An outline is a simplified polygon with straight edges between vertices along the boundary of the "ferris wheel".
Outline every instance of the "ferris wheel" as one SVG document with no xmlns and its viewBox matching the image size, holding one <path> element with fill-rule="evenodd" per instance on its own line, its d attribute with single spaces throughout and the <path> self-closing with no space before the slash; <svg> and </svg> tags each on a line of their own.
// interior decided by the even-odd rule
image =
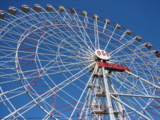
<svg viewBox="0 0 160 120">
<path fill-rule="evenodd" d="M 9 7 L 8 11 L 0 10 L 0 119 L 41 119 L 45 120 L 49 119 L 60 120 L 131 120 L 156 120 L 160 119 L 160 51 L 155 49 L 152 45 L 144 40 L 139 36 L 132 33 L 132 31 L 110 21 L 95 14 L 89 14 L 89 12 L 77 10 L 73 8 L 66 8 L 62 6 L 54 6 L 50 5 L 42 6 L 36 4 L 32 6 L 23 5 L 19 8 L 13 7 Z"/>
</svg>

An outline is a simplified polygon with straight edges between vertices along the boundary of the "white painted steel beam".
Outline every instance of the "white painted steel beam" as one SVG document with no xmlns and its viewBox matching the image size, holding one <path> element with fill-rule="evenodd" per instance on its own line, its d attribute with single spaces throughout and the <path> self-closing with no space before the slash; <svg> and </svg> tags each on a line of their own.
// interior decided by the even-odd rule
<svg viewBox="0 0 160 120">
<path fill-rule="evenodd" d="M 152 120 L 140 112 L 138 111 L 134 108 L 133 108 L 125 103 L 118 99 L 112 95 L 111 96 L 112 98 L 116 100 L 120 103 L 127 107 L 139 115 L 147 120 Z"/>
<path fill-rule="evenodd" d="M 131 72 L 127 71 L 125 71 L 127 74 L 132 76 L 135 77 L 135 78 L 140 80 L 143 81 L 143 82 L 148 84 L 156 88 L 156 89 L 160 89 L 160 86 L 156 85 L 153 83 L 152 83 L 149 81 L 140 77 L 141 76 L 136 75 Z"/>
</svg>

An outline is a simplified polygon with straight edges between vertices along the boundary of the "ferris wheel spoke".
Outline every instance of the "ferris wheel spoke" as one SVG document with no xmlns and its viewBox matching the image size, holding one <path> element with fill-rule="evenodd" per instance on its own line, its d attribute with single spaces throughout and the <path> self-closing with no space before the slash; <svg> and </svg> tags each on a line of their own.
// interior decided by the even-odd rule
<svg viewBox="0 0 160 120">
<path fill-rule="evenodd" d="M 146 117 L 146 112 L 148 115 L 148 112 L 143 108 L 145 107 L 141 107 L 143 106 L 134 98 L 135 101 L 137 106 L 139 107 L 140 111 L 140 112 L 144 114 L 144 112 Z M 149 115 L 147 116 L 152 119 L 154 119 Z M 132 107 L 134 108 L 133 105 Z M 132 102 L 132 101 L 131 100 L 131 102 Z M 147 102 L 147 104 L 148 104 L 148 103 Z"/>
<path fill-rule="evenodd" d="M 1 77 L 9 76 L 18 74 L 16 73 L 13 73 L 9 74 L 1 75 Z M 59 72 L 56 71 L 55 73 L 51 73 L 48 75 L 52 74 L 61 73 L 63 72 L 67 72 L 67 70 L 63 70 L 61 71 L 57 71 Z M 23 71 L 23 73 L 25 73 L 37 71 L 37 69 L 32 69 L 34 70 Z M 52 66 L 54 67 L 42 68 L 38 70 L 45 69 L 49 69 L 57 67 L 60 67 L 58 66 Z M 79 70 L 82 68 L 77 68 L 79 69 L 73 69 L 69 71 Z M 70 65 L 75 64 L 75 65 L 79 63 L 70 63 L 72 64 L 68 64 Z M 28 77 L 25 79 L 31 78 L 32 78 L 32 77 Z M 83 62 L 85 61 L 81 62 L 80 63 L 85 63 Z M 44 76 L 43 74 L 42 76 Z M 35 77 L 33 77 L 33 78 L 34 78 Z"/>
<path fill-rule="evenodd" d="M 82 34 L 84 38 L 83 32 L 82 32 L 80 28 L 82 28 L 80 27 L 82 26 L 83 29 L 89 39 L 90 39 L 87 34 L 82 23 L 79 18 L 77 13 L 76 12 L 75 10 L 76 18 L 74 18 L 77 25 L 78 26 L 79 26 L 79 27 L 78 27 L 79 31 L 81 34 L 81 36 Z M 89 47 L 88 44 L 86 44 L 89 49 L 91 48 Z M 79 24 L 77 23 L 80 23 L 82 25 L 80 26 L 79 25 Z M 46 11 L 43 7 L 42 9 L 45 11 Z M 69 15 L 67 16 L 71 17 Z M 87 43 L 87 41 L 85 42 Z M 48 13 L 48 15 L 49 15 L 49 14 Z M 51 15 L 51 17 L 52 17 L 52 16 Z M 74 17 L 74 16 L 73 15 L 73 17 Z M 46 18 L 47 18 L 47 17 L 46 16 Z M 71 19 L 72 18 L 70 18 L 70 19 Z M 86 39 L 84 39 L 84 40 L 85 40 Z"/>
<path fill-rule="evenodd" d="M 150 103 L 150 106 L 149 107 L 153 109 L 159 114 L 160 114 L 159 110 L 157 109 L 159 105 L 160 105 L 158 100 L 155 99 L 155 100 L 150 101 L 149 105 Z M 146 104 L 146 109 L 148 107 Z M 154 105 L 151 104 L 154 102 Z"/>
<path fill-rule="evenodd" d="M 77 43 L 81 48 L 83 48 L 82 51 L 85 52 L 86 47 L 84 47 L 82 43 L 80 44 L 80 42 L 82 42 L 82 41 L 78 42 L 75 37 L 77 37 L 77 35 L 74 35 L 74 34 L 73 35 L 71 33 L 69 33 L 72 37 L 70 37 L 73 40 L 73 42 Z M 64 41 L 68 44 L 70 45 L 73 46 L 73 44 L 70 44 L 70 42 L 65 41 L 65 38 Z M 87 41 L 85 44 L 88 47 Z M 75 45 L 74 48 L 77 48 L 78 49 Z M 75 41 L 76 40 L 76 41 Z M 83 42 L 84 43 L 84 42 Z"/>
<path fill-rule="evenodd" d="M 148 94 L 149 95 L 148 91 L 146 90 L 144 84 L 140 81 L 139 81 L 142 86 L 144 89 L 147 95 Z M 131 66 L 133 64 L 134 65 L 135 61 L 134 62 L 135 58 L 131 58 L 134 60 L 130 62 L 133 62 L 128 66 Z M 138 70 L 137 72 L 138 69 L 136 69 L 135 68 L 136 72 L 138 75 Z M 135 67 L 135 66 L 132 67 L 136 68 Z"/>
<path fill-rule="evenodd" d="M 34 100 L 30 102 L 23 106 L 23 107 L 18 109 L 5 117 L 2 119 L 5 119 L 13 115 L 23 109 L 22 108 L 24 108 L 29 105 L 29 106 L 30 106 L 28 110 L 27 108 L 27 111 L 37 105 L 37 104 L 30 105 L 31 104 L 38 99 L 43 96 L 47 94 L 48 94 L 49 91 L 52 91 L 56 88 L 53 88 L 51 89 L 39 96 L 35 99 L 32 99 Z M 56 86 L 56 87 L 60 87 L 60 89 L 57 89 L 59 90 L 55 92 L 57 92 L 67 86 L 69 84 L 70 84 L 70 82 L 72 82 L 76 80 L 76 79 L 71 80 L 69 83 L 68 82 L 66 84 L 66 81 L 69 81 L 69 80 L 77 75 L 79 75 L 78 77 L 77 78 L 81 77 L 84 73 L 80 75 L 79 74 L 82 72 L 83 72 L 83 70 L 88 68 L 88 65 L 87 67 L 83 69 L 79 72 L 69 78 L 61 83 L 57 85 Z M 44 99 L 40 101 L 39 102 L 39 103 L 43 101 L 44 101 Z M 45 98 L 45 99 L 49 97 L 50 97 L 50 95 Z M 64 84 L 66 85 L 63 85 Z"/>
<path fill-rule="evenodd" d="M 29 84 L 12 89 L 7 91 L 3 91 L 3 93 L 0 94 L 1 96 L 6 95 L 10 93 L 15 93 L 17 91 L 18 92 L 20 89 L 23 89 L 25 87 L 29 86 Z M 1 89 L 2 89 L 2 88 Z M 17 90 L 18 90 L 18 91 Z"/>
<path fill-rule="evenodd" d="M 61 58 L 61 56 L 59 56 L 61 62 L 65 68 L 66 69 L 67 69 L 68 71 L 69 67 L 65 66 Z M 69 73 L 72 75 L 73 75 L 70 71 Z M 64 59 L 63 58 L 63 60 L 64 60 Z M 71 65 L 71 67 L 72 67 L 72 66 Z"/>
<path fill-rule="evenodd" d="M 122 75 L 118 75 L 119 77 L 124 79 L 122 82 L 121 79 L 120 80 L 117 76 L 113 75 L 115 76 L 114 79 L 111 75 L 110 77 L 118 82 L 120 85 L 117 90 L 117 91 L 121 93 L 121 89 L 127 89 L 125 90 L 126 92 L 125 93 L 129 92 L 133 92 L 133 96 L 135 92 L 137 92 L 143 95 L 145 95 L 147 94 L 143 91 L 146 89 L 141 89 L 143 88 L 139 85 L 137 85 L 133 82 L 131 82 L 129 78 L 121 76 Z M 135 89 L 136 87 L 136 91 Z"/>
<path fill-rule="evenodd" d="M 23 17 L 19 18 L 17 18 L 23 22 L 21 23 L 24 23 L 30 25 L 35 28 L 38 29 L 39 29 L 36 25 L 35 27 L 36 23 L 34 23 L 32 24 L 27 21 L 23 19 Z M 21 28 L 24 30 L 26 30 L 26 28 Z M 35 18 L 33 19 L 38 19 L 34 17 L 31 19 Z M 20 35 L 21 37 L 21 35 L 17 33 L 17 35 Z M 15 18 L 16 18 L 16 17 L 15 16 Z M 13 30 L 13 32 L 14 32 L 14 31 Z M 11 31 L 11 33 L 12 33 L 12 32 Z"/>
<path fill-rule="evenodd" d="M 141 77 L 134 74 L 128 71 L 125 71 L 126 73 L 136 78 L 137 79 L 138 79 L 144 82 L 145 83 L 150 85 L 156 88 L 156 89 L 160 89 L 160 87 L 153 83 L 149 82 L 149 81 L 142 78 Z"/>
<path fill-rule="evenodd" d="M 47 65 L 43 67 L 41 67 L 41 69 L 46 70 L 51 70 L 53 68 L 66 67 L 67 67 L 80 64 L 82 63 L 89 62 L 87 61 L 82 61 L 84 62 L 71 63 L 66 64 L 67 62 L 64 64 L 55 66 L 47 67 L 46 68 Z M 58 63 L 57 61 L 56 63 Z M 79 68 L 78 67 L 78 69 L 79 69 Z M 39 68 L 39 70 L 40 70 L 40 69 Z"/>
<path fill-rule="evenodd" d="M 9 104 L 12 108 L 13 110 L 17 110 L 15 108 L 5 94 L 1 95 L 0 98 L 1 98 L 3 102 L 6 106 L 11 114 L 11 112 L 12 112 L 10 108 L 8 107 L 4 101 L 5 98 Z M 25 119 L 24 116 L 23 116 L 18 112 L 17 111 L 18 115 L 19 115 L 24 119 Z M 4 93 L 1 87 L 0 86 L 0 90 L 3 94 Z M 4 99 L 2 98 L 4 95 Z M 14 116 L 13 116 L 14 118 L 16 117 Z M 8 93 L 8 92 L 7 91 L 7 93 Z"/>
<path fill-rule="evenodd" d="M 137 104 L 137 106 L 139 106 L 141 110 L 140 110 L 143 114 L 145 111 L 145 115 L 147 113 L 148 116 L 152 119 L 154 119 L 148 114 L 147 110 L 143 109 L 146 107 L 141 106 L 144 104 L 137 102 L 139 101 L 135 99 L 137 98 L 133 97 Z M 147 105 L 149 102 L 148 103 L 145 102 Z M 141 98 L 141 97 L 140 96 L 140 98 Z"/>
<path fill-rule="evenodd" d="M 58 118 L 60 117 L 61 118 L 61 117 L 65 119 L 68 119 L 68 116 L 65 115 L 65 114 L 63 114 L 64 111 L 59 111 L 54 109 L 51 109 L 42 120 L 46 120 L 46 119 L 52 118 L 52 119 L 59 120 L 57 119 Z M 55 111 L 56 113 L 52 114 L 53 111 Z M 55 114 L 61 114 L 59 116 Z M 58 117 L 56 118 L 56 117 Z M 60 116 L 61 115 L 61 116 Z"/>
<path fill-rule="evenodd" d="M 136 41 L 132 38 L 132 39 L 127 42 L 124 44 L 123 44 L 119 47 L 112 51 L 110 54 L 114 55 L 113 56 L 120 51 L 121 51 L 126 47 Z"/>
<path fill-rule="evenodd" d="M 30 21 L 26 21 L 24 22 L 31 26 L 35 28 L 38 28 L 42 26 L 40 25 L 44 25 L 42 23 L 44 22 L 40 21 L 39 22 L 39 18 L 40 14 L 39 16 L 38 12 L 36 12 L 32 9 L 30 9 L 33 13 L 30 14 L 31 18 L 30 16 Z M 26 20 L 22 18 L 24 18 L 25 17 L 21 17 L 21 21 Z M 28 14 L 24 12 L 22 13 L 25 14 L 27 17 L 28 15 Z M 39 24 L 36 26 L 37 23 L 41 23 Z M 37 16 L 35 16 L 36 14 Z M 38 17 L 38 20 L 37 18 Z M 29 23 L 30 22 L 32 23 Z M 39 26 L 38 27 L 38 25 L 39 25 Z"/>
<path fill-rule="evenodd" d="M 103 27 L 103 34 L 106 30 L 107 32 L 107 23 L 105 23 Z"/>
<path fill-rule="evenodd" d="M 65 105 L 56 107 L 57 108 L 59 108 L 64 107 L 69 105 L 70 106 L 74 108 L 74 107 L 73 103 L 74 105 L 76 102 L 71 103 L 64 98 L 58 95 L 57 96 L 57 97 L 64 101 L 66 104 Z M 52 114 L 54 115 L 59 114 L 65 111 L 66 111 L 68 110 L 60 111 L 59 111 L 55 109 L 56 113 Z M 69 116 L 65 117 L 68 119 L 69 119 Z M 70 109 L 69 108 L 69 110 L 70 110 Z"/>
<path fill-rule="evenodd" d="M 126 96 L 131 97 L 136 97 L 149 98 L 153 98 L 160 99 L 160 97 L 158 96 L 152 96 L 148 95 L 144 96 L 145 95 L 139 95 L 127 94 L 123 94 L 115 93 L 111 93 L 111 95 Z"/>
<path fill-rule="evenodd" d="M 63 111 L 56 110 L 55 108 L 59 108 L 59 107 L 56 107 L 54 108 L 54 106 L 50 106 L 50 104 L 45 101 L 43 103 L 47 104 L 48 106 L 50 106 L 50 108 L 48 108 L 47 112 L 46 111 L 47 115 L 44 117 L 43 119 L 45 119 L 45 117 L 49 116 L 48 117 L 50 117 L 56 119 L 56 114 L 59 114 L 67 119 L 68 119 L 68 116 L 66 116 L 65 114 L 63 114 Z M 63 99 L 63 101 L 65 101 L 66 103 L 68 103 L 69 106 L 71 104 L 72 107 L 74 106 L 71 103 L 68 103 L 69 102 L 62 98 L 63 98 L 57 95 L 57 96 L 60 97 L 60 99 Z M 56 112 L 56 113 L 52 113 L 52 112 Z M 49 109 L 52 109 L 49 111 Z M 45 99 L 45 97 L 43 99 Z M 60 107 L 61 107 L 61 106 Z M 49 111 L 49 112 L 48 111 Z"/>
<path fill-rule="evenodd" d="M 13 112 L 12 113 L 5 117 L 3 119 L 9 118 L 10 116 L 12 116 L 18 112 L 22 110 L 25 110 L 25 111 L 22 112 L 21 115 L 28 111 L 37 105 L 36 104 L 33 104 L 34 101 L 34 98 L 33 101 L 31 101 L 22 107 L 16 110 Z M 35 99 L 36 100 L 40 98 L 40 96 L 39 96 Z M 17 115 L 16 118 L 20 115 Z M 38 102 L 35 103 L 39 104 Z M 26 109 L 26 110 L 25 109 Z"/>
<path fill-rule="evenodd" d="M 64 42 L 68 44 L 69 44 L 69 42 L 65 41 L 65 40 L 64 38 Z M 70 36 L 67 37 L 72 38 Z M 76 48 L 76 46 L 73 47 Z M 53 37 L 55 37 L 54 35 Z M 48 42 L 47 44 L 49 44 Z M 64 32 L 63 31 L 63 33 L 64 33 Z M 66 36 L 66 33 L 65 34 Z M 42 41 L 42 43 L 43 43 L 43 42 Z M 78 42 L 78 44 L 79 44 L 79 43 Z M 74 45 L 72 45 L 72 46 L 73 46 Z M 81 45 L 80 44 L 80 46 L 81 46 Z M 70 45 L 71 45 L 71 44 L 70 44 Z"/>
<path fill-rule="evenodd" d="M 18 19 L 19 19 L 18 17 L 17 19 L 13 19 L 13 20 L 14 21 L 10 22 L 4 20 L 0 20 L 4 22 L 2 23 L 6 23 L 6 25 L 1 31 L 1 32 L 10 25 L 13 25 L 14 28 L 16 25 L 17 28 L 17 25 L 20 29 L 24 29 L 24 31 L 27 27 L 24 23 L 24 26 L 26 26 L 26 28 L 22 26 L 19 25 L 20 23 L 19 24 L 14 22 Z M 17 17 L 13 17 L 15 18 Z M 25 21 L 27 21 L 26 19 Z M 25 16 L 24 15 L 24 17 L 25 17 Z M 23 22 L 24 22 L 24 21 L 23 20 Z M 13 24 L 13 23 L 14 23 L 15 24 Z M 14 32 L 14 31 L 13 30 L 13 32 Z M 1 35 L 1 37 L 2 37 L 2 36 Z M 14 26 L 14 25 L 15 25 L 15 26 Z"/>
<path fill-rule="evenodd" d="M 12 32 L 9 32 L 13 34 L 14 32 L 16 35 L 20 35 L 18 34 L 21 33 L 21 31 L 19 31 L 19 33 L 16 32 L 11 29 L 13 28 L 18 29 L 18 28 L 22 30 L 26 30 L 27 27 L 26 24 L 23 24 L 27 22 L 28 24 L 28 21 L 26 20 L 21 20 L 23 17 L 17 18 L 15 16 L 13 17 L 16 18 L 16 20 L 15 18 L 12 22 L 8 23 L 8 25 L 12 25 L 12 27 L 5 30 L 5 28 L 1 30 L 3 31 L 0 32 L 5 31 L 7 30 Z M 22 21 L 17 23 L 16 22 L 17 20 L 21 19 L 20 20 Z M 22 23 L 25 27 L 26 25 L 26 28 L 21 25 Z M 14 37 L 13 36 L 13 35 L 10 34 L 10 36 Z M 14 41 L 17 39 L 12 40 Z M 4 27 L 9 27 L 7 26 L 6 26 Z M 4 22 L 6 22 L 5 20 Z M 14 22 L 14 25 L 13 23 Z"/>
<path fill-rule="evenodd" d="M 64 47 L 62 46 L 64 45 L 58 45 L 57 49 L 58 48 L 65 49 L 65 50 L 73 52 L 71 53 L 74 54 L 75 54 L 73 50 L 68 49 Z M 77 48 L 78 50 L 78 47 L 73 45 L 74 44 L 71 44 L 68 42 L 64 40 L 63 42 L 70 45 L 72 47 L 76 50 Z M 52 45 L 46 42 L 41 42 L 45 45 L 46 44 L 47 46 L 47 44 L 51 46 L 55 46 L 57 45 Z M 41 48 L 40 47 L 40 49 L 41 49 Z M 53 49 L 53 51 L 54 51 L 54 50 Z"/>
<path fill-rule="evenodd" d="M 16 95 L 12 95 L 12 97 L 9 97 L 4 99 L 0 101 L 1 102 L 7 101 L 16 97 L 22 95 L 26 93 L 26 91 L 18 93 Z"/>
<path fill-rule="evenodd" d="M 30 60 L 39 61 L 43 61 L 50 62 L 52 60 L 54 60 L 48 57 L 47 56 L 47 55 L 51 56 L 49 55 L 53 55 L 51 54 L 39 53 L 37 54 L 41 55 L 47 59 L 47 60 L 42 59 L 38 60 L 33 58 L 25 58 L 25 60 Z M 0 61 L 1 62 L 3 63 L 8 62 L 15 62 L 15 60 L 13 59 L 14 60 L 6 61 Z M 18 59 L 20 60 L 24 60 L 24 57 L 27 57 L 25 56 L 22 57 Z M 79 58 L 80 59 L 81 58 L 83 59 L 86 58 L 88 57 L 76 57 Z M 55 60 L 53 61 L 52 62 L 60 62 Z M 69 58 L 72 58 L 74 56 L 69 56 Z M 15 58 L 13 57 L 5 57 L 7 58 Z M 14 67 L 12 68 L 7 68 L 10 69 L 16 68 Z M 64 63 L 68 63 L 70 62 L 66 62 Z M 75 59 L 77 60 L 79 59 Z M 92 61 L 91 59 L 90 61 Z M 0 69 L 2 69 L 1 67 Z M 63 56 L 63 55 L 62 54 L 62 56 Z M 65 55 L 64 56 L 65 58 Z"/>
<path fill-rule="evenodd" d="M 66 49 L 66 48 L 59 46 L 60 48 L 64 49 L 72 53 L 72 54 L 75 54 L 74 51 L 72 51 L 70 49 Z M 47 49 L 44 49 L 44 48 L 38 48 L 50 52 L 50 50 Z M 43 57 L 44 55 L 49 55 L 49 54 L 45 54 L 45 53 L 36 53 L 42 55 L 43 54 Z M 67 56 L 67 55 L 63 55 L 62 53 L 60 53 L 62 56 Z M 26 52 L 26 53 L 32 53 L 32 52 L 26 52 L 25 50 L 24 52 Z M 58 53 L 53 51 L 53 53 Z M 23 51 L 20 52 L 23 53 Z M 51 54 L 54 55 L 54 54 Z M 56 54 L 55 54 L 56 55 Z M 68 57 L 69 57 L 69 56 Z"/>
<path fill-rule="evenodd" d="M 0 39 L 9 43 L 17 43 L 17 41 L 14 41 L 16 40 L 8 37 L 4 37 Z M 5 47 L 7 46 L 2 46 Z"/>
<path fill-rule="evenodd" d="M 83 114 L 85 113 L 83 113 L 85 110 L 85 106 L 87 106 L 87 102 L 90 100 L 91 94 L 90 96 L 91 89 L 89 89 L 86 94 L 86 96 L 84 104 L 81 110 L 81 112 L 79 118 L 80 119 L 81 119 Z M 94 72 L 96 72 L 98 68 L 97 67 L 96 65 L 93 71 L 90 76 L 86 86 L 90 85 L 88 84 L 91 83 L 93 75 L 94 75 Z M 85 87 L 85 89 L 86 89 L 86 88 Z M 88 112 L 87 113 L 88 115 Z"/>
<path fill-rule="evenodd" d="M 131 62 L 130 61 L 128 60 L 137 58 L 139 57 L 134 54 L 126 54 L 128 55 L 124 55 L 114 56 L 115 60 L 112 62 L 116 61 L 115 62 L 123 62 L 123 59 L 125 62 L 129 62 L 127 61 Z M 116 60 L 116 59 L 117 59 L 118 60 Z"/>
<path fill-rule="evenodd" d="M 59 84 L 59 87 L 60 85 L 67 84 L 68 85 L 70 83 L 69 81 L 70 81 L 71 78 L 76 78 L 72 80 L 73 81 L 77 80 L 78 78 L 80 78 L 82 75 L 86 73 L 81 73 L 84 72 L 83 70 L 87 69 L 88 68 L 88 66 L 83 69 L 77 73 L 71 76 L 70 78 L 67 78 L 67 80 L 64 81 L 65 81 Z M 78 77 L 77 75 L 79 75 Z M 80 75 L 81 74 L 81 75 Z M 69 83 L 68 82 L 69 82 Z"/>
<path fill-rule="evenodd" d="M 133 83 L 128 80 L 127 77 L 121 76 L 120 74 L 119 75 L 114 75 L 114 74 L 110 75 L 110 78 L 111 78 L 117 81 L 117 82 L 121 84 L 121 86 L 120 86 L 118 92 L 122 86 L 124 87 L 124 85 L 127 86 L 126 88 L 130 88 L 131 86 L 130 85 L 133 85 Z M 123 79 L 123 81 L 120 80 L 119 78 L 122 78 Z M 127 82 L 131 84 L 127 84 Z M 118 78 L 118 77 L 120 77 Z"/>
<path fill-rule="evenodd" d="M 71 64 L 61 65 L 56 66 L 59 67 L 64 66 L 62 67 L 66 66 L 70 66 L 71 65 L 72 66 L 76 64 L 74 63 Z M 50 69 L 45 69 L 45 71 L 43 69 L 43 73 L 48 74 L 46 72 L 48 72 L 46 71 Z M 81 90 L 83 89 L 80 88 L 76 85 L 72 83 L 72 84 Z M 52 82 L 53 82 L 51 78 L 48 76 L 51 81 Z M 84 84 L 85 84 L 83 81 L 79 80 L 81 82 Z M 78 64 L 80 63 L 75 63 Z M 68 68 L 67 70 L 69 71 Z M 55 84 L 54 82 L 53 84 Z M 82 63 L 82 62 L 81 61 L 81 63 Z M 83 63 L 84 63 L 84 62 L 83 61 Z M 42 74 L 42 73 L 41 72 L 41 74 Z"/>
<path fill-rule="evenodd" d="M 111 96 L 112 98 L 116 100 L 122 104 L 136 113 L 142 117 L 148 120 L 150 120 L 150 118 L 149 118 L 141 113 L 142 112 L 139 112 L 134 108 L 131 107 L 125 103 L 121 101 L 112 95 Z"/>
<path fill-rule="evenodd" d="M 79 38 L 84 42 L 85 45 L 86 43 L 75 31 L 68 21 L 64 20 L 66 19 L 64 18 L 57 12 L 57 13 L 59 16 L 59 18 L 60 16 L 63 20 L 68 26 L 78 37 Z M 70 17 L 68 13 L 66 12 L 68 17 Z M 83 34 L 82 33 L 82 35 L 83 35 Z"/>
<path fill-rule="evenodd" d="M 108 41 L 104 49 L 106 51 L 107 48 L 110 43 L 111 40 L 116 30 L 115 27 L 111 34 L 111 36 L 110 36 Z"/>
<path fill-rule="evenodd" d="M 59 96 L 58 94 L 57 96 L 58 98 L 63 100 L 65 104 L 66 104 L 71 107 L 73 107 L 73 110 L 75 106 L 64 98 Z M 63 92 L 69 96 L 70 97 L 72 97 L 70 98 L 75 100 L 74 104 L 75 103 L 79 102 L 77 100 L 77 99 L 72 96 L 71 96 L 66 92 L 62 90 L 62 92 Z M 76 109 L 79 110 L 79 108 Z M 60 91 L 61 91 L 61 90 L 60 89 Z M 64 107 L 64 109 L 65 109 L 65 108 Z"/>
<path fill-rule="evenodd" d="M 75 10 L 76 18 L 75 18 L 75 21 L 77 23 L 77 26 L 79 26 L 78 28 L 81 33 L 81 35 L 83 35 L 84 41 L 85 41 L 85 43 L 87 43 L 86 45 L 87 45 L 88 48 L 92 51 L 91 47 L 88 45 L 88 43 L 86 39 L 89 39 L 91 45 L 92 45 L 92 47 L 94 48 L 94 46 L 91 40 L 86 31 L 86 29 L 85 29 L 86 26 L 84 26 L 84 25 L 80 19 L 76 11 Z M 81 30 L 82 27 L 82 30 Z M 79 25 L 79 24 L 81 24 Z M 73 17 L 74 17 L 74 16 Z M 81 26 L 80 26 L 81 25 Z M 86 37 L 87 37 L 87 38 Z"/>
<path fill-rule="evenodd" d="M 12 27 L 7 29 L 2 29 L 1 32 L 5 32 L 5 33 L 3 33 L 3 35 L 7 33 L 7 34 L 10 33 L 10 35 L 12 35 L 12 37 L 14 37 L 13 35 L 17 35 L 17 36 L 20 36 L 20 34 L 22 34 L 22 31 L 19 31 L 18 28 L 20 29 L 20 27 L 17 28 L 16 24 Z M 16 29 L 16 31 L 12 30 L 13 28 Z M 25 28 L 23 28 L 23 31 Z M 22 28 L 21 29 L 22 29 Z M 17 32 L 16 32 L 17 31 Z"/>
<path fill-rule="evenodd" d="M 74 83 L 72 82 L 78 79 L 84 74 L 87 74 L 85 73 L 81 73 L 85 71 L 84 70 L 88 68 L 88 67 L 92 65 L 92 64 L 84 68 L 80 71 L 68 78 L 64 81 L 56 86 L 58 86 L 58 87 L 62 85 L 66 86 L 70 84 L 70 83 Z M 62 87 L 61 86 L 59 90 L 64 88 Z M 73 77 L 74 79 L 70 81 L 70 79 L 72 79 Z M 71 81 L 68 83 L 66 82 Z M 77 75 L 78 75 L 78 76 L 77 77 Z"/>
<path fill-rule="evenodd" d="M 53 74 L 64 73 L 68 71 L 74 71 L 82 69 L 80 67 L 79 69 L 75 69 L 67 70 L 58 71 L 58 72 L 54 70 L 52 70 L 56 72 L 52 73 L 48 73 L 50 74 L 44 73 L 45 71 L 38 76 L 48 76 Z M 36 78 L 34 77 L 26 77 L 26 79 L 32 78 Z M 45 69 L 47 70 L 46 67 Z M 58 65 L 57 67 L 59 67 Z M 44 69 L 44 68 L 43 67 L 43 69 Z"/>
<path fill-rule="evenodd" d="M 89 80 L 86 85 L 81 95 L 80 96 L 78 101 L 77 102 L 76 106 L 75 106 L 73 111 L 72 112 L 70 116 L 70 120 L 72 118 L 75 111 L 75 110 L 79 109 L 77 108 L 82 98 L 83 95 L 84 97 L 84 94 L 86 91 L 88 85 L 90 81 L 91 80 Z"/>
<path fill-rule="evenodd" d="M 99 32 L 98 32 L 98 24 L 97 24 L 97 20 L 94 20 L 94 36 L 95 36 L 95 49 L 100 49 L 100 45 L 99 45 L 99 34 L 98 34 Z M 96 19 L 98 19 L 97 17 Z M 98 16 L 97 16 L 98 17 Z"/>
<path fill-rule="evenodd" d="M 49 73 L 45 74 L 45 73 L 38 74 L 38 77 L 48 76 L 51 75 L 57 74 L 64 73 L 68 72 L 68 70 L 64 70 L 56 72 L 58 71 L 54 70 L 53 71 L 51 70 L 53 72 Z M 36 77 L 34 76 L 28 76 L 25 78 L 21 78 L 21 80 L 24 80 L 34 78 L 32 79 L 37 78 L 37 75 Z M 81 70 L 79 69 L 71 69 L 73 70 L 69 70 L 72 71 Z M 34 72 L 33 74 L 35 74 Z M 36 73 L 37 73 L 37 72 L 36 71 Z"/>
<path fill-rule="evenodd" d="M 2 66 L 4 68 L 11 67 L 9 68 L 14 68 L 16 67 L 9 65 L 5 65 L 7 64 L 7 60 L 8 58 L 8 62 L 13 62 L 14 60 L 14 57 L 6 57 L 5 61 L 3 61 L 3 56 L 1 62 L 0 66 Z M 13 59 L 10 60 L 10 58 L 13 58 Z"/>
</svg>

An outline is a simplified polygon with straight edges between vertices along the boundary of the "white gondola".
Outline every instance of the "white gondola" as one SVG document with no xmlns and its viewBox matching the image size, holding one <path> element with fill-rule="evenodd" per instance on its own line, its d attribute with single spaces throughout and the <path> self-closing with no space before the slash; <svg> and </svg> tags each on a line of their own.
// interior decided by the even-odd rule
<svg viewBox="0 0 160 120">
<path fill-rule="evenodd" d="M 139 36 L 136 36 L 135 39 L 135 40 L 139 42 L 143 39 Z"/>
<path fill-rule="evenodd" d="M 53 11 L 53 6 L 49 4 L 47 4 L 46 7 L 46 11 Z"/>
<path fill-rule="evenodd" d="M 149 43 L 145 43 L 145 47 L 148 49 L 151 49 L 152 45 Z"/>
<path fill-rule="evenodd" d="M 129 30 L 126 30 L 125 33 L 127 35 L 131 35 L 133 33 Z"/>
<path fill-rule="evenodd" d="M 60 12 L 64 12 L 64 10 L 65 10 L 63 6 L 59 6 L 58 11 Z"/>
<path fill-rule="evenodd" d="M 113 27 L 115 27 L 115 29 L 120 30 L 121 26 L 122 25 L 117 24 Z"/>
<path fill-rule="evenodd" d="M 29 6 L 27 5 L 22 5 L 21 10 L 24 12 L 28 12 L 29 10 Z"/>
<path fill-rule="evenodd" d="M 85 17 L 87 17 L 88 13 L 85 11 L 83 11 L 81 15 Z"/>
<path fill-rule="evenodd" d="M 4 17 L 4 11 L 2 10 L 0 10 L 0 19 L 3 19 Z"/>
<path fill-rule="evenodd" d="M 104 24 L 108 25 L 109 23 L 110 25 L 110 20 L 106 19 L 104 19 Z"/>
<path fill-rule="evenodd" d="M 8 13 L 12 15 L 15 15 L 16 13 L 16 7 L 14 7 L 10 6 L 8 10 Z"/>
<path fill-rule="evenodd" d="M 94 20 L 98 20 L 99 18 L 99 16 L 95 14 L 94 13 L 93 18 Z"/>
<path fill-rule="evenodd" d="M 75 14 L 76 12 L 74 8 L 71 8 L 70 11 L 71 14 Z"/>
<path fill-rule="evenodd" d="M 41 7 L 39 4 L 34 4 L 34 10 L 36 11 L 40 11 Z"/>
<path fill-rule="evenodd" d="M 160 51 L 157 51 L 157 50 L 153 53 L 158 57 L 160 57 Z"/>
</svg>

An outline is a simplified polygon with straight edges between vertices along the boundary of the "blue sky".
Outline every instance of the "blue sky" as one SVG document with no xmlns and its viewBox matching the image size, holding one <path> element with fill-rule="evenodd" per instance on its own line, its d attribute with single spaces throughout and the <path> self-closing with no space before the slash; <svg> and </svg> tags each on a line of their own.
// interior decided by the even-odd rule
<svg viewBox="0 0 160 120">
<path fill-rule="evenodd" d="M 159 39 L 160 32 L 159 27 L 160 29 L 160 12 L 159 14 L 160 9 L 159 4 L 160 6 L 160 0 L 0 0 L 0 9 L 5 10 L 7 10 L 9 6 L 12 6 L 19 7 L 23 4 L 32 5 L 36 3 L 42 5 L 48 4 L 57 5 L 62 5 L 66 7 L 71 7 L 82 10 L 85 10 L 91 13 L 98 14 L 99 16 L 107 18 L 116 23 L 120 24 L 124 27 L 131 30 L 132 31 L 136 34 L 142 36 L 142 38 L 151 43 L 156 49 L 160 49 L 159 44 L 160 46 L 160 37 Z"/>
</svg>

